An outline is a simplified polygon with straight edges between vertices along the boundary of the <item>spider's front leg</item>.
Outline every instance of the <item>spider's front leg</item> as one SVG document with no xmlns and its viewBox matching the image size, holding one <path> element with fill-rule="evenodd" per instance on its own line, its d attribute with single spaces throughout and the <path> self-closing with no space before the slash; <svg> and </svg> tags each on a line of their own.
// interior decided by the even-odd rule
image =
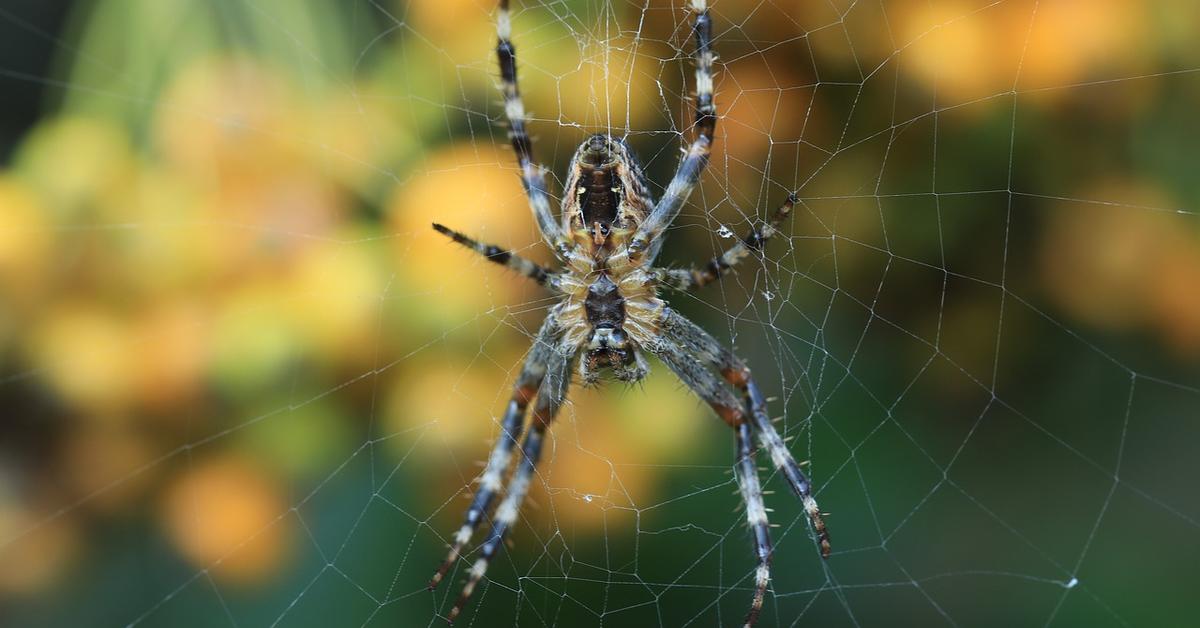
<svg viewBox="0 0 1200 628">
<path fill-rule="evenodd" d="M 723 346 L 705 330 L 681 315 L 668 308 L 663 313 L 660 325 L 662 335 L 680 346 L 686 347 L 707 364 L 718 369 L 726 382 L 742 392 L 745 406 L 749 411 L 748 419 L 775 466 L 784 476 L 795 495 L 800 499 L 815 533 L 822 557 L 827 558 L 831 552 L 830 537 L 817 504 L 811 493 L 812 485 L 788 449 L 769 417 L 765 398 L 754 381 L 750 369 L 743 361 Z"/>
<path fill-rule="evenodd" d="M 683 383 L 712 407 L 716 412 L 736 433 L 737 451 L 735 470 L 740 492 L 746 508 L 746 520 L 753 532 L 755 556 L 757 561 L 755 572 L 755 587 L 750 609 L 745 619 L 745 628 L 753 628 L 761 611 L 770 577 L 770 566 L 772 551 L 769 522 L 755 463 L 755 453 L 753 445 L 753 427 L 741 403 L 734 397 L 725 382 L 705 365 L 712 360 L 698 353 L 701 348 L 685 344 L 682 338 L 673 338 L 665 331 L 662 341 L 647 347 L 675 373 Z M 667 310 L 667 317 L 675 314 Z"/>
<path fill-rule="evenodd" d="M 513 451 L 521 437 L 526 409 L 545 377 L 548 363 L 551 362 L 560 331 L 557 310 L 552 310 L 541 326 L 514 386 L 513 393 L 501 422 L 501 432 L 490 454 L 478 487 L 467 510 L 464 522 L 454 537 L 448 554 L 431 579 L 429 586 L 431 590 L 437 587 L 448 571 L 456 562 L 485 517 L 502 484 L 503 475 L 510 465 Z"/>
<path fill-rule="evenodd" d="M 496 510 L 491 530 L 470 570 L 468 579 L 460 595 L 446 617 L 448 623 L 453 623 L 485 574 L 492 559 L 503 544 L 506 534 L 516 522 L 520 507 L 527 493 L 541 455 L 546 433 L 565 399 L 569 384 L 574 349 L 560 344 L 552 349 L 537 395 L 530 428 L 522 443 L 522 461 L 508 483 L 506 496 Z"/>
</svg>

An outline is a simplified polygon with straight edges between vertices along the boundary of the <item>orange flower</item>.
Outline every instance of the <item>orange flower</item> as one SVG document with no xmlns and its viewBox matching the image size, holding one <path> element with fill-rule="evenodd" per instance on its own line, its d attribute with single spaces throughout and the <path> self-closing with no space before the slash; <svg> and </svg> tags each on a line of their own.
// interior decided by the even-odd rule
<svg viewBox="0 0 1200 628">
<path fill-rule="evenodd" d="M 1162 254 L 1162 263 L 1154 274 L 1148 278 L 1152 316 L 1159 326 L 1169 348 L 1182 357 L 1200 357 L 1200 238 L 1194 238 Z"/>
<path fill-rule="evenodd" d="M 209 358 L 208 343 L 210 335 L 209 322 L 196 305 L 183 302 L 166 302 L 150 306 L 138 326 L 140 338 L 137 342 L 136 384 L 139 397 L 152 409 L 171 410 L 194 400 L 200 392 Z M 166 416 L 176 416 L 171 412 L 166 412 Z"/>
<path fill-rule="evenodd" d="M 1144 209 L 1103 204 L 1063 202 L 1048 210 L 1040 257 L 1043 281 L 1054 298 L 1073 315 L 1094 325 L 1114 329 L 1132 327 L 1144 321 L 1147 301 L 1148 278 L 1157 274 L 1164 244 L 1173 240 L 1170 226 L 1161 215 Z M 1098 198 L 1136 198 L 1153 206 L 1153 192 L 1132 190 L 1116 182 L 1092 190 L 1086 195 Z"/>
<path fill-rule="evenodd" d="M 18 503 L 7 494 L 0 492 L 0 539 L 17 539 L 0 549 L 0 594 L 15 595 L 31 595 L 52 588 L 61 577 L 65 576 L 81 548 L 80 529 L 70 515 L 47 518 L 45 513 L 36 514 Z"/>
<path fill-rule="evenodd" d="M 893 2 L 887 7 L 899 25 L 896 44 L 901 68 L 937 91 L 940 104 L 961 103 L 1014 90 L 1062 85 L 1083 81 L 1096 71 L 1121 66 L 1122 74 L 1135 73 L 1146 53 L 1145 23 L 1149 16 L 1144 4 L 1135 0 L 1058 0 L 1054 2 L 1007 2 L 984 6 L 961 0 L 932 3 Z"/>
<path fill-rule="evenodd" d="M 162 522 L 168 536 L 186 558 L 199 568 L 208 568 L 218 577 L 241 583 L 261 582 L 275 574 L 288 557 L 294 522 L 288 515 L 288 499 L 280 487 L 258 467 L 233 456 L 198 463 L 176 479 L 165 494 L 162 511 Z"/>
<path fill-rule="evenodd" d="M 1142 183 L 1109 182 L 1097 186 L 1088 194 L 1097 198 L 1116 199 L 1129 206 L 1080 202 L 1062 202 L 1050 210 L 1040 253 L 1042 279 L 1052 297 L 1070 314 L 1093 325 L 1114 330 L 1156 327 L 1172 350 L 1189 357 L 1200 352 L 1200 241 L 1177 214 L 1149 208 L 1174 206 L 1164 194 Z"/>
</svg>

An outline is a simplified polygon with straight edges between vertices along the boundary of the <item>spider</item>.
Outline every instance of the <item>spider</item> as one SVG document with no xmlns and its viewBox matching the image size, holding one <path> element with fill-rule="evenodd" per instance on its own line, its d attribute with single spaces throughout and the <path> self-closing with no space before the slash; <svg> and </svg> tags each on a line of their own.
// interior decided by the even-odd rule
<svg viewBox="0 0 1200 628">
<path fill-rule="evenodd" d="M 638 160 L 624 140 L 607 134 L 593 134 L 583 141 L 571 159 L 561 206 L 561 221 L 555 221 L 541 166 L 535 163 L 519 87 L 508 0 L 500 0 L 497 18 L 497 53 L 507 126 L 526 193 L 541 236 L 562 264 L 561 269 L 549 269 L 495 245 L 482 243 L 437 223 L 434 229 L 489 259 L 539 283 L 561 300 L 550 309 L 534 339 L 507 406 L 501 428 L 462 525 L 452 539 L 448 555 L 428 584 L 432 591 L 460 557 L 501 491 L 503 477 L 520 441 L 521 457 L 458 599 L 445 619 L 452 624 L 471 596 L 514 523 L 540 457 L 545 436 L 566 397 L 575 369 L 584 384 L 596 384 L 604 371 L 625 382 L 639 381 L 649 372 L 644 354 L 653 354 L 722 418 L 737 435 L 735 473 L 753 536 L 756 561 L 754 594 L 744 624 L 748 628 L 756 623 L 769 581 L 772 550 L 768 519 L 755 463 L 755 438 L 803 504 L 823 557 L 830 555 L 829 537 L 808 480 L 770 421 L 765 400 L 745 363 L 698 325 L 671 309 L 658 294 L 661 288 L 685 291 L 716 281 L 771 238 L 798 200 L 791 194 L 767 222 L 702 267 L 669 269 L 653 266 L 667 229 L 697 184 L 709 160 L 717 118 L 713 90 L 712 22 L 705 0 L 690 0 L 695 42 L 695 136 L 660 200 L 654 201 Z M 526 409 L 534 404 L 528 431 L 524 433 Z"/>
</svg>

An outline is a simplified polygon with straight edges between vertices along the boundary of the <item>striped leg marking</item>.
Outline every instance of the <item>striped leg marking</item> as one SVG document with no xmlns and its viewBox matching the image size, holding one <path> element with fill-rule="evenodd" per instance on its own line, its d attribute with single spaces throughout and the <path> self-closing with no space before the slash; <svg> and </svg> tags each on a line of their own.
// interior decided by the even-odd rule
<svg viewBox="0 0 1200 628">
<path fill-rule="evenodd" d="M 532 141 L 526 129 L 526 112 L 520 95 L 516 64 L 516 50 L 511 40 L 511 19 L 508 0 L 500 0 L 497 16 L 497 40 L 496 52 L 500 70 L 501 88 L 511 144 L 517 158 L 523 185 L 540 232 L 546 243 L 559 255 L 563 255 L 569 247 L 569 242 L 561 226 L 555 221 L 541 166 L 534 162 Z"/>
<path fill-rule="evenodd" d="M 682 291 L 704 286 L 722 278 L 754 251 L 760 251 L 765 245 L 778 231 L 778 227 L 790 214 L 798 200 L 794 194 L 789 194 L 788 198 L 774 213 L 769 222 L 754 228 L 739 242 L 711 260 L 702 268 L 678 269 L 655 269 L 660 282 L 667 287 Z"/>
<path fill-rule="evenodd" d="M 750 418 L 761 444 L 766 450 L 776 468 L 782 472 L 793 492 L 801 501 L 816 536 L 822 558 L 828 558 L 831 551 L 830 537 L 816 501 L 811 494 L 811 482 L 802 471 L 775 428 L 768 415 L 765 400 L 751 376 L 750 370 L 734 358 L 736 362 L 730 366 L 722 369 L 722 375 L 734 386 L 740 388 L 743 392 L 751 411 Z"/>
<path fill-rule="evenodd" d="M 755 573 L 755 590 L 750 610 L 745 619 L 745 628 L 753 628 L 762 609 L 766 590 L 770 579 L 770 565 L 772 549 L 767 513 L 763 500 L 763 495 L 756 468 L 750 423 L 743 423 L 737 427 L 737 438 L 738 460 L 735 468 L 742 497 L 746 506 L 747 522 L 753 533 L 757 565 Z"/>
<path fill-rule="evenodd" d="M 696 49 L 694 57 L 696 90 L 695 126 L 697 135 L 678 167 L 664 194 L 633 237 L 629 245 L 630 252 L 635 256 L 644 254 L 652 262 L 662 245 L 661 236 L 673 221 L 692 192 L 709 161 L 717 120 L 713 89 L 712 21 L 708 11 L 707 0 L 691 0 L 690 5 L 695 14 L 693 27 Z"/>
<path fill-rule="evenodd" d="M 437 223 L 433 223 L 433 228 L 437 231 L 468 248 L 473 250 L 492 262 L 509 268 L 524 276 L 534 280 L 539 284 L 553 286 L 554 272 L 536 263 L 495 245 L 482 243 L 460 232 L 456 231 Z"/>
<path fill-rule="evenodd" d="M 532 480 L 533 473 L 540 456 L 545 433 L 545 426 L 536 426 L 528 435 L 523 444 L 522 450 L 524 458 L 510 482 L 506 496 L 497 509 L 492 530 L 487 539 L 481 547 L 480 554 L 470 569 L 468 579 L 455 604 L 447 616 L 447 621 L 452 624 L 469 600 L 480 581 L 486 573 L 491 561 L 501 546 L 509 529 L 515 524 L 520 507 Z"/>
<path fill-rule="evenodd" d="M 431 579 L 428 586 L 432 590 L 437 587 L 451 567 L 456 563 L 462 552 L 482 522 L 501 487 L 503 475 L 510 465 L 513 451 L 521 435 L 527 406 L 545 377 L 547 365 L 554 352 L 553 346 L 559 331 L 556 312 L 552 311 L 543 323 L 523 366 L 501 424 L 501 433 L 493 448 L 475 494 L 467 511 L 463 524 L 455 535 L 448 554 Z"/>
<path fill-rule="evenodd" d="M 687 347 L 690 352 L 718 369 L 726 382 L 742 392 L 744 404 L 737 404 L 749 411 L 749 417 L 743 417 L 743 411 L 739 406 L 736 421 L 748 419 L 761 444 L 771 458 L 774 465 L 784 476 L 792 490 L 801 501 L 816 536 L 822 557 L 828 558 L 831 550 L 830 537 L 817 504 L 811 493 L 811 482 L 801 470 L 769 418 L 765 399 L 752 378 L 750 369 L 735 355 L 721 345 L 707 331 L 667 307 L 661 318 L 661 333 L 672 344 Z M 714 405 L 720 415 L 723 410 Z M 723 413 L 721 417 L 730 422 Z"/>
<path fill-rule="evenodd" d="M 658 357 L 697 395 L 712 406 L 718 415 L 735 430 L 737 437 L 737 456 L 735 471 L 741 496 L 746 508 L 747 522 L 752 531 L 756 558 L 755 590 L 750 609 L 745 620 L 745 628 L 753 628 L 761 611 L 770 577 L 770 564 L 772 548 L 768 519 L 756 467 L 752 424 L 747 420 L 745 406 L 734 397 L 727 384 L 720 376 L 692 357 L 691 351 L 703 348 L 686 342 L 683 338 L 670 333 L 671 327 L 667 327 L 666 341 L 653 349 Z"/>
<path fill-rule="evenodd" d="M 523 459 L 508 484 L 506 496 L 496 510 L 491 531 L 487 539 L 480 548 L 480 554 L 470 569 L 467 582 L 447 616 L 447 623 L 453 623 L 469 600 L 503 542 L 506 535 L 516 522 L 520 507 L 527 492 L 540 457 L 545 436 L 565 398 L 570 381 L 570 362 L 568 353 L 559 348 L 553 350 L 546 373 L 538 390 L 536 403 L 532 414 L 531 427 L 522 444 Z"/>
</svg>

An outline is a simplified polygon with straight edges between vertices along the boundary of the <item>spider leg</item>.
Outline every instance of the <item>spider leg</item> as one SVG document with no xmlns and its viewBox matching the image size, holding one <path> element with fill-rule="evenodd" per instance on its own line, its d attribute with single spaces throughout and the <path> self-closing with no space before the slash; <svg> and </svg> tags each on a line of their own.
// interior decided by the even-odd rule
<svg viewBox="0 0 1200 628">
<path fill-rule="evenodd" d="M 718 368 L 724 380 L 741 391 L 749 411 L 749 418 L 761 444 L 766 450 L 776 468 L 782 473 L 795 495 L 800 499 L 816 535 L 822 557 L 827 558 L 831 552 L 830 537 L 817 504 L 811 493 L 811 483 L 787 448 L 768 415 L 765 398 L 752 378 L 751 371 L 740 358 L 724 347 L 704 329 L 669 308 L 665 308 L 660 323 L 662 335 L 669 340 L 687 348 L 710 365 Z"/>
<path fill-rule="evenodd" d="M 755 590 L 750 610 L 745 620 L 745 627 L 752 628 L 756 622 L 762 608 L 766 590 L 770 577 L 770 565 L 772 549 L 767 512 L 763 500 L 763 495 L 755 463 L 755 452 L 752 443 L 751 428 L 748 423 L 742 423 L 737 429 L 738 462 L 735 468 L 739 481 L 739 486 L 747 511 L 747 522 L 753 531 L 757 564 L 755 580 Z"/>
<path fill-rule="evenodd" d="M 497 509 L 490 534 L 481 547 L 480 554 L 471 567 L 467 581 L 460 595 L 446 617 L 448 623 L 453 623 L 470 598 L 479 582 L 484 576 L 492 559 L 500 548 L 509 529 L 515 524 L 520 507 L 527 492 L 540 457 L 546 433 L 565 399 L 570 380 L 570 359 L 574 352 L 560 348 L 553 353 L 545 375 L 538 390 L 536 403 L 532 415 L 532 425 L 522 444 L 522 460 L 507 487 L 507 494 Z"/>
<path fill-rule="evenodd" d="M 509 268 L 524 276 L 534 280 L 539 284 L 554 288 L 555 275 L 553 271 L 519 255 L 495 245 L 482 243 L 460 232 L 456 231 L 437 223 L 433 223 L 433 228 L 458 243 L 473 250 L 492 262 Z"/>
<path fill-rule="evenodd" d="M 747 522 L 753 532 L 756 561 L 755 588 L 750 609 L 745 619 L 744 628 L 753 628 L 761 611 L 770 577 L 770 567 L 772 548 L 767 512 L 763 500 L 763 495 L 756 468 L 752 424 L 748 421 L 744 407 L 733 395 L 726 383 L 693 355 L 694 347 L 669 339 L 649 348 L 695 393 L 712 406 L 719 416 L 735 430 L 737 443 L 737 456 L 735 470 L 741 495 L 746 507 Z"/>
<path fill-rule="evenodd" d="M 658 279 L 664 286 L 682 291 L 704 286 L 721 278 L 753 252 L 761 250 L 769 239 L 776 234 L 779 226 L 790 214 L 798 199 L 794 194 L 789 194 L 788 198 L 774 213 L 769 222 L 755 227 L 739 242 L 711 260 L 701 268 L 671 269 L 660 268 L 655 270 Z"/>
<path fill-rule="evenodd" d="M 547 192 L 541 166 L 534 161 L 532 140 L 526 129 L 526 115 L 519 89 L 516 64 L 516 50 L 511 40 L 511 19 L 508 0 L 500 0 L 497 17 L 497 40 L 496 52 L 499 65 L 505 114 L 508 124 L 510 140 L 521 172 L 522 182 L 541 235 L 545 241 L 557 255 L 562 255 L 569 247 L 569 241 L 561 226 L 555 221 L 551 208 L 550 198 Z"/>
<path fill-rule="evenodd" d="M 527 406 L 545 377 L 546 367 L 553 352 L 559 330 L 557 311 L 552 311 L 546 318 L 541 327 L 514 386 L 514 390 L 501 423 L 501 433 L 490 454 L 478 488 L 466 513 L 464 523 L 455 535 L 448 554 L 431 579 L 429 585 L 430 590 L 436 588 L 445 575 L 458 559 L 461 553 L 483 520 L 502 484 L 502 476 L 510 465 L 512 454 L 521 435 Z"/>
<path fill-rule="evenodd" d="M 636 256 L 645 252 L 647 261 L 653 261 L 661 245 L 661 236 L 676 217 L 693 190 L 709 161 L 717 119 L 714 102 L 712 66 L 714 57 L 712 49 L 712 24 L 707 5 L 707 0 L 690 0 L 691 7 L 695 14 L 693 25 L 696 47 L 694 56 L 696 89 L 695 124 L 697 135 L 678 167 L 664 194 L 639 228 L 629 245 L 630 252 Z"/>
</svg>

